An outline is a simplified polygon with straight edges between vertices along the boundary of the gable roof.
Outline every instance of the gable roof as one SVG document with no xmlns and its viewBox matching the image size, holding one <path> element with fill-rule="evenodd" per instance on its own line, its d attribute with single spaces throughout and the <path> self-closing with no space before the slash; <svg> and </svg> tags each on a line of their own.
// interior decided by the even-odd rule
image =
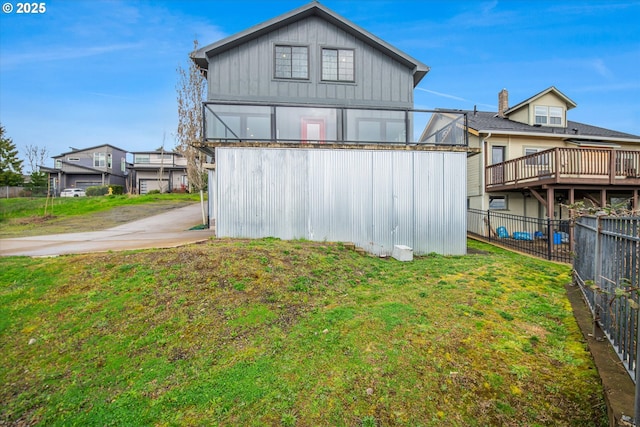
<svg viewBox="0 0 640 427">
<path fill-rule="evenodd" d="M 380 51 L 413 70 L 414 82 L 414 88 L 430 70 L 428 66 L 394 47 L 343 17 L 339 15 L 314 0 L 313 2 L 269 20 L 214 43 L 210 44 L 192 52 L 191 57 L 200 69 L 208 70 L 208 58 L 212 57 L 268 33 L 311 16 L 316 16 L 329 22 Z"/>
<path fill-rule="evenodd" d="M 553 86 L 552 86 L 540 92 L 512 107 L 507 109 L 503 114 L 508 115 L 517 110 L 543 96 L 550 93 L 553 93 L 567 104 L 567 110 L 574 108 L 578 105 L 577 104 Z"/>
<path fill-rule="evenodd" d="M 630 134 L 608 129 L 572 121 L 567 121 L 567 127 L 543 126 L 534 126 L 500 117 L 494 112 L 470 111 L 466 109 L 468 124 L 469 128 L 481 133 L 506 134 L 515 134 L 535 136 L 544 136 L 551 137 L 555 136 L 563 139 L 601 141 L 605 140 L 609 141 L 630 142 L 640 143 L 640 136 Z"/>
<path fill-rule="evenodd" d="M 112 145 L 110 144 L 103 144 L 99 145 L 86 148 L 80 149 L 75 148 L 70 146 L 71 150 L 70 151 L 64 152 L 58 155 L 52 156 L 52 158 L 62 157 L 67 155 L 81 152 L 92 151 L 98 148 L 105 147 L 110 147 L 113 149 L 120 151 L 124 153 L 127 153 L 127 151 L 120 148 Z"/>
</svg>

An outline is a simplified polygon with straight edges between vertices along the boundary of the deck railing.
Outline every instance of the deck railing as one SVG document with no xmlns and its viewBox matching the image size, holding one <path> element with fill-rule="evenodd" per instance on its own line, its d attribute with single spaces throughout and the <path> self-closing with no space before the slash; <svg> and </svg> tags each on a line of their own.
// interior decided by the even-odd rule
<svg viewBox="0 0 640 427">
<path fill-rule="evenodd" d="M 486 167 L 486 185 L 487 189 L 506 186 L 523 187 L 539 181 L 547 183 L 576 183 L 580 182 L 607 185 L 640 185 L 640 151 L 580 148 L 554 148 L 492 165 Z"/>
<path fill-rule="evenodd" d="M 203 107 L 203 143 L 226 144 L 260 143 L 369 145 L 373 144 L 394 145 L 427 145 L 468 147 L 467 114 L 459 111 L 372 108 L 337 106 L 293 105 L 289 104 L 273 105 L 222 102 L 204 102 Z"/>
</svg>

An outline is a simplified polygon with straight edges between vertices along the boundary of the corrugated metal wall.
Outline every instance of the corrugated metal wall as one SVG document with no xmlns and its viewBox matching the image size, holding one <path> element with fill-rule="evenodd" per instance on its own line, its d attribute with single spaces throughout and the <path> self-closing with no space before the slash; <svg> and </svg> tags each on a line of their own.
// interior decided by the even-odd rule
<svg viewBox="0 0 640 427">
<path fill-rule="evenodd" d="M 218 237 L 276 237 L 284 239 L 301 239 L 352 242 L 376 255 L 390 255 L 395 244 L 411 246 L 416 254 L 436 253 L 457 255 L 466 254 L 466 152 L 382 151 L 352 150 L 228 148 L 218 147 L 216 151 L 217 170 L 210 174 L 210 201 Z"/>
</svg>

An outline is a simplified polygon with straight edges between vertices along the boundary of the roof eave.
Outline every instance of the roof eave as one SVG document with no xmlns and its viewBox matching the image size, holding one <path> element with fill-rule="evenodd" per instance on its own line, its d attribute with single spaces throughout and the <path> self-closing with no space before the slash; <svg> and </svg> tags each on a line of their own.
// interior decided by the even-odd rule
<svg viewBox="0 0 640 427">
<path fill-rule="evenodd" d="M 640 139 L 636 138 L 612 137 L 601 135 L 567 134 L 549 133 L 531 132 L 507 130 L 491 129 L 480 129 L 476 131 L 480 134 L 524 136 L 547 138 L 553 138 L 567 140 L 575 140 L 577 139 L 593 141 L 602 141 L 604 140 L 613 142 L 640 143 Z"/>
</svg>

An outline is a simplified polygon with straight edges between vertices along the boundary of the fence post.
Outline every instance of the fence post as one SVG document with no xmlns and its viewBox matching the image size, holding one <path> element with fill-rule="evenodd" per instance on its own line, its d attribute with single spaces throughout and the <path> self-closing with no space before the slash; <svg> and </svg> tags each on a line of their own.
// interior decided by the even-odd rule
<svg viewBox="0 0 640 427">
<path fill-rule="evenodd" d="M 551 219 L 547 217 L 547 237 L 548 235 L 547 242 L 547 256 L 548 260 L 552 260 L 552 250 L 554 242 L 554 238 L 553 231 L 551 225 Z"/>
<path fill-rule="evenodd" d="M 488 228 L 489 242 L 491 242 L 492 231 L 491 222 L 490 210 L 487 210 L 487 220 Z"/>
</svg>

